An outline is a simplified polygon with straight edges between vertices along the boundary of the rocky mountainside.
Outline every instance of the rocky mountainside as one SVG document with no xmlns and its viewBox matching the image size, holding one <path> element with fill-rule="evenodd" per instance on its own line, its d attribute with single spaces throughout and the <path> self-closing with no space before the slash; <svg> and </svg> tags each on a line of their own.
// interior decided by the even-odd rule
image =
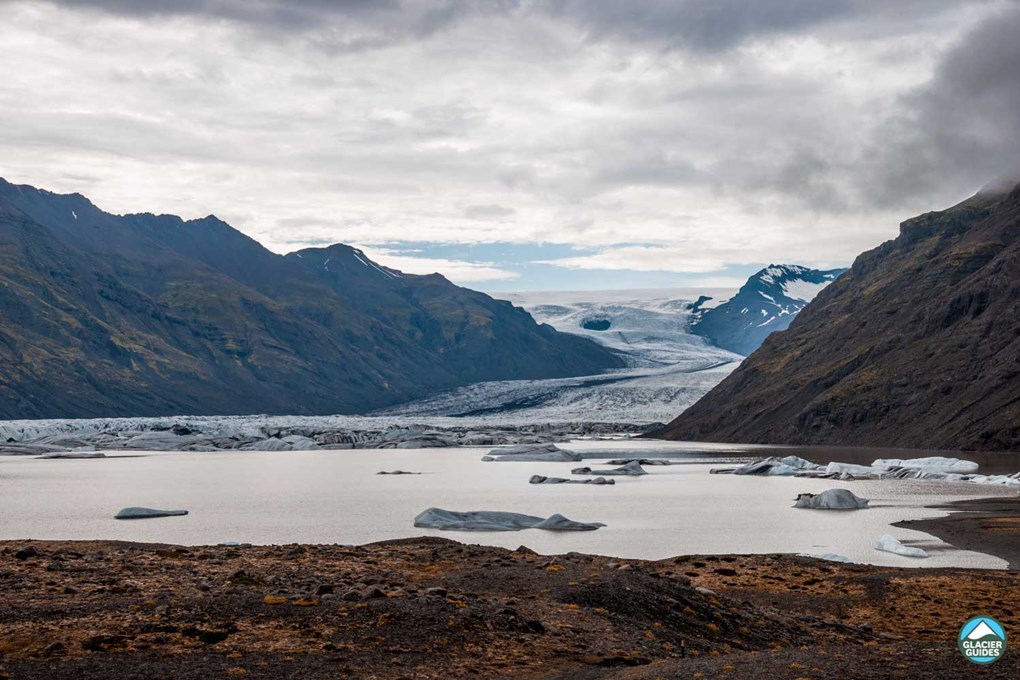
<svg viewBox="0 0 1020 680">
<path fill-rule="evenodd" d="M 788 444 L 870 445 L 952 449 L 1020 450 L 1020 184 L 1007 193 L 983 192 L 952 208 L 917 217 L 902 223 L 899 237 L 859 256 L 849 271 L 820 293 L 796 318 L 787 331 L 774 334 L 718 386 L 667 426 L 661 435 L 673 439 Z"/>
<path fill-rule="evenodd" d="M 751 276 L 734 297 L 713 307 L 711 299 L 701 299 L 694 304 L 691 332 L 709 338 L 720 347 L 747 356 L 758 348 L 770 333 L 787 328 L 799 311 L 823 289 L 847 269 L 817 270 L 795 265 L 771 265 Z"/>
<path fill-rule="evenodd" d="M 341 245 L 278 256 L 215 217 L 186 221 L 174 216 L 145 214 L 117 216 L 103 212 L 81 195 L 61 195 L 0 181 L 0 418 L 81 417 L 129 415 L 282 413 L 301 414 L 355 413 L 382 407 L 476 381 L 587 375 L 623 365 L 616 353 L 589 340 L 536 324 L 528 313 L 505 302 L 456 286 L 439 275 L 410 276 L 376 265 L 356 249 Z"/>
</svg>

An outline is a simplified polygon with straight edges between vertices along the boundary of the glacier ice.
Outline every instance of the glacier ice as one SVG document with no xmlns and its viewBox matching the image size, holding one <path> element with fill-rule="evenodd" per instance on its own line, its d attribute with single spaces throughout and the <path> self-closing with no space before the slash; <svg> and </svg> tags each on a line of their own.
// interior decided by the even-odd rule
<svg viewBox="0 0 1020 680">
<path fill-rule="evenodd" d="M 818 494 L 804 493 L 798 495 L 794 507 L 805 509 L 848 510 L 863 509 L 868 507 L 869 499 L 860 498 L 847 489 L 838 488 L 826 490 Z"/>
<path fill-rule="evenodd" d="M 898 468 L 921 469 L 943 472 L 959 473 L 963 474 L 976 472 L 979 468 L 978 463 L 971 461 L 954 458 L 940 457 L 927 457 L 912 459 L 877 459 L 872 463 L 872 467 L 879 468 Z"/>
<path fill-rule="evenodd" d="M 557 531 L 589 531 L 594 530 L 607 525 L 600 523 L 586 523 L 573 521 L 557 513 L 545 518 L 518 513 L 494 511 L 474 511 L 462 512 L 446 510 L 432 507 L 427 509 L 414 518 L 414 527 L 456 531 L 516 531 L 533 528 Z"/>
<path fill-rule="evenodd" d="M 927 552 L 919 548 L 905 546 L 900 540 L 889 534 L 885 534 L 876 540 L 873 547 L 877 550 L 915 558 L 924 558 L 928 557 Z"/>
</svg>

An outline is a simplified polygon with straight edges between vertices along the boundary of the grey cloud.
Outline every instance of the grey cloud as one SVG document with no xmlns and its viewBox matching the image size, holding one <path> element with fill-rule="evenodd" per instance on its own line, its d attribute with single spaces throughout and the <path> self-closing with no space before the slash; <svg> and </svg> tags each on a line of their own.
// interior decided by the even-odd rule
<svg viewBox="0 0 1020 680">
<path fill-rule="evenodd" d="M 112 14 L 149 18 L 195 16 L 242 23 L 271 30 L 312 32 L 312 40 L 327 49 L 351 51 L 384 47 L 407 38 L 425 38 L 452 27 L 464 18 L 477 15 L 548 16 L 575 26 L 594 40 L 614 39 L 700 51 L 721 51 L 757 37 L 799 32 L 820 24 L 857 19 L 888 22 L 916 21 L 961 4 L 956 0 L 734 0 L 536 0 L 526 3 L 515 0 L 276 0 L 175 0 L 169 3 L 146 0 L 48 0 L 62 6 L 100 10 Z M 335 22 L 349 22 L 357 30 L 345 30 Z"/>
<path fill-rule="evenodd" d="M 796 32 L 819 24 L 853 18 L 904 20 L 927 16 L 959 4 L 949 0 L 828 0 L 644 0 L 640 2 L 613 0 L 552 0 L 542 6 L 553 15 L 573 20 L 588 31 L 593 39 L 620 38 L 637 42 L 655 43 L 668 47 L 708 51 L 716 51 L 731 48 L 750 38 Z"/>
<path fill-rule="evenodd" d="M 400 8 L 400 2 L 392 0 L 303 0 L 297 3 L 284 0 L 175 0 L 171 2 L 154 2 L 150 0 L 53 0 L 54 4 L 77 8 L 96 9 L 113 14 L 142 17 L 199 16 L 256 24 L 269 24 L 284 28 L 306 28 L 317 25 L 325 15 L 343 16 L 359 18 L 391 12 Z"/>
<path fill-rule="evenodd" d="M 455 24 L 464 17 L 480 12 L 505 12 L 517 4 L 506 0 L 327 0 L 176 0 L 167 2 L 147 0 L 47 0 L 54 4 L 72 8 L 98 10 L 109 14 L 155 20 L 173 17 L 193 17 L 245 24 L 269 32 L 306 32 L 312 35 L 313 42 L 330 51 L 354 51 L 385 47 L 404 40 L 426 38 Z"/>
<path fill-rule="evenodd" d="M 517 211 L 512 208 L 494 204 L 488 205 L 469 205 L 464 210 L 464 215 L 470 219 L 485 220 L 497 220 L 509 217 L 515 215 Z"/>
<path fill-rule="evenodd" d="M 867 187 L 880 203 L 894 206 L 910 196 L 932 197 L 954 192 L 975 190 L 985 183 L 1004 179 L 1020 180 L 1020 14 L 1020 3 L 1014 3 L 1003 11 L 981 23 L 960 41 L 943 59 L 930 83 L 903 98 L 903 113 L 884 127 L 873 151 L 879 168 L 872 176 L 880 181 Z"/>
</svg>

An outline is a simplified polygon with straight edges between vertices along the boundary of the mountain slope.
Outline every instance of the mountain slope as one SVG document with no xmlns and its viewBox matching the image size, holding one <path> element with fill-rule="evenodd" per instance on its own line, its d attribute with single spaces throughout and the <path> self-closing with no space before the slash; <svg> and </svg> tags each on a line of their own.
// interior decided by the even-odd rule
<svg viewBox="0 0 1020 680">
<path fill-rule="evenodd" d="M 902 223 L 899 237 L 859 256 L 850 270 L 822 292 L 797 317 L 787 331 L 773 334 L 724 381 L 660 433 L 670 439 L 796 444 L 870 445 L 954 449 L 1020 450 L 1020 184 L 1008 194 L 982 193 L 948 210 L 923 215 Z"/>
<path fill-rule="evenodd" d="M 711 339 L 720 347 L 746 356 L 758 348 L 770 333 L 787 328 L 799 311 L 825 287 L 846 271 L 845 269 L 817 270 L 795 265 L 771 265 L 751 276 L 734 297 L 714 307 L 706 307 L 704 301 L 696 305 L 690 331 Z"/>
<path fill-rule="evenodd" d="M 623 365 L 618 356 L 595 343 L 536 324 L 524 310 L 457 286 L 438 275 L 412 276 L 384 269 L 345 245 L 279 256 L 214 217 L 188 221 L 168 215 L 109 215 L 78 195 L 61 195 L 0 181 L 0 418 L 78 417 L 127 415 L 283 413 L 318 414 L 362 412 L 481 380 L 561 377 L 591 374 Z M 328 250 L 337 258 L 330 271 L 319 271 L 315 259 Z"/>
</svg>

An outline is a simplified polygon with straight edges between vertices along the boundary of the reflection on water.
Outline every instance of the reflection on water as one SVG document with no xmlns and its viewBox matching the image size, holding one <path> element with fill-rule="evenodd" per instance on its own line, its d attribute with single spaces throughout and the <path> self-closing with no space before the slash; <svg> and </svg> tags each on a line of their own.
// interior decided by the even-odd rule
<svg viewBox="0 0 1020 680">
<path fill-rule="evenodd" d="M 908 566 L 963 566 L 1003 568 L 1002 559 L 952 549 L 925 534 L 887 526 L 895 521 L 942 515 L 923 506 L 964 498 L 1016 493 L 972 485 L 917 481 L 836 482 L 825 480 L 708 475 L 708 470 L 723 460 L 774 453 L 757 448 L 644 441 L 583 441 L 570 445 L 590 459 L 664 455 L 683 459 L 691 464 L 648 468 L 648 477 L 618 478 L 616 486 L 565 485 L 529 486 L 530 475 L 568 476 L 572 463 L 484 463 L 479 460 L 486 449 L 451 449 L 212 453 L 158 453 L 93 460 L 46 460 L 0 456 L 0 538 L 73 539 L 111 539 L 196 544 L 232 541 L 259 543 L 359 543 L 423 535 L 443 535 L 460 540 L 512 548 L 524 544 L 542 553 L 585 552 L 640 558 L 662 558 L 679 554 L 788 552 L 839 553 L 861 562 Z M 456 510 L 504 510 L 546 516 L 558 512 L 579 521 L 599 521 L 609 525 L 595 532 L 444 533 L 413 528 L 413 516 L 430 506 Z M 872 499 L 872 509 L 854 512 L 809 511 L 792 509 L 793 498 L 800 492 L 818 492 L 837 485 Z M 885 532 L 930 550 L 932 558 L 918 561 L 872 550 L 871 542 Z M 133 505 L 189 509 L 188 517 L 130 521 L 112 519 L 120 508 Z M 856 459 L 836 450 L 831 458 L 853 462 L 903 455 L 873 449 Z M 379 476 L 375 472 L 397 469 L 423 472 L 413 476 Z M 822 462 L 829 459 L 803 449 L 783 449 Z"/>
</svg>

